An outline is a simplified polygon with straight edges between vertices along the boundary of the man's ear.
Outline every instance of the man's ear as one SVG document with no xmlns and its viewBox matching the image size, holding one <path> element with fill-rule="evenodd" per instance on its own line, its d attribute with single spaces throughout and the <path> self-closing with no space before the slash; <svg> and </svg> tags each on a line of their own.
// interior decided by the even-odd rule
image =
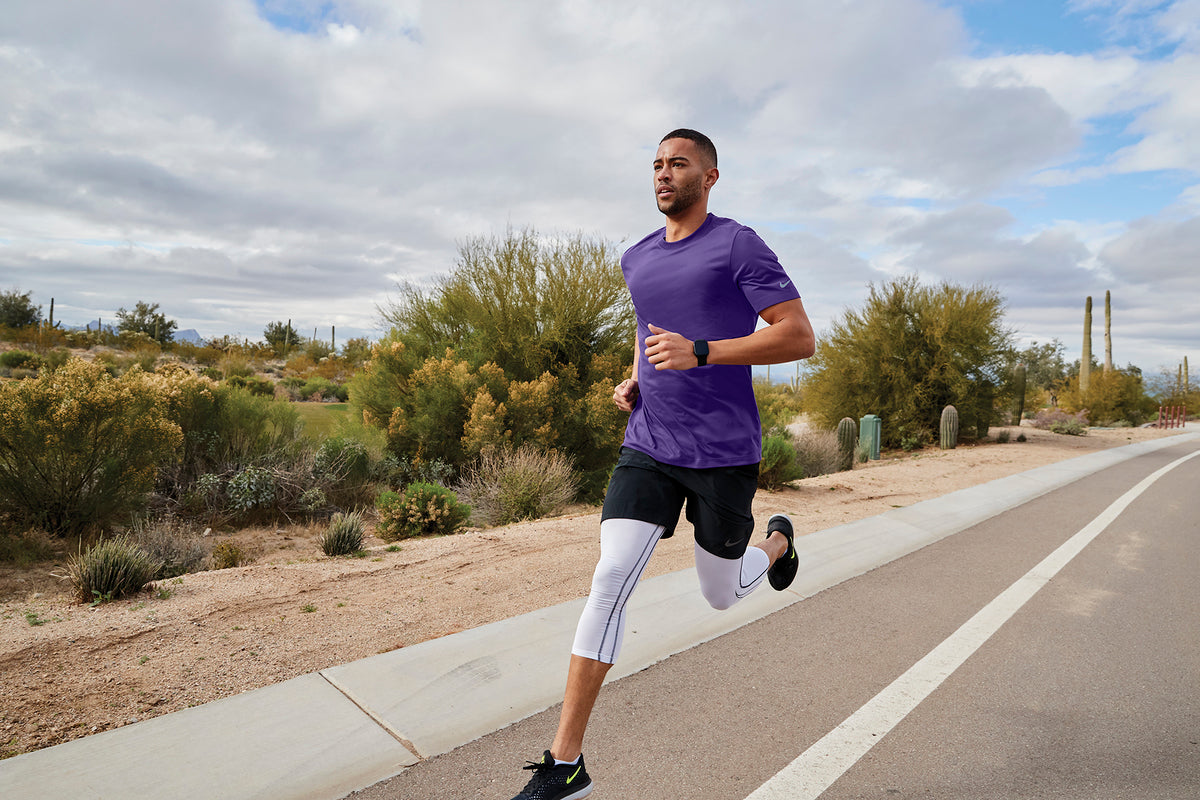
<svg viewBox="0 0 1200 800">
<path fill-rule="evenodd" d="M 706 171 L 705 181 L 704 185 L 706 189 L 710 189 L 715 184 L 719 177 L 719 173 L 718 169 L 714 167 Z"/>
</svg>

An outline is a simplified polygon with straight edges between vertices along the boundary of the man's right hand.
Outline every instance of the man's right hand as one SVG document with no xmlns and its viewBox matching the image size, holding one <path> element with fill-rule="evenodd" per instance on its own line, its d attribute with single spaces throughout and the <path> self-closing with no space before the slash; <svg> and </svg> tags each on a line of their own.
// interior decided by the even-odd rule
<svg viewBox="0 0 1200 800">
<path fill-rule="evenodd" d="M 626 412 L 632 412 L 639 395 L 639 388 L 637 380 L 631 378 L 625 380 L 616 386 L 613 396 L 614 402 L 619 409 Z"/>
</svg>

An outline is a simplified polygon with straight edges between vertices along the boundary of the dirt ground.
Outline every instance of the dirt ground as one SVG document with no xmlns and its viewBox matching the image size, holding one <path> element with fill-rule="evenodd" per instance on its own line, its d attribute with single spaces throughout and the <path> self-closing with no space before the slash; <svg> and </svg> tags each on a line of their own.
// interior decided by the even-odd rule
<svg viewBox="0 0 1200 800">
<path fill-rule="evenodd" d="M 44 562 L 27 569 L 0 568 L 0 758 L 31 751 L 470 628 L 586 595 L 598 549 L 599 509 L 586 506 L 556 518 L 401 543 L 399 551 L 370 536 L 365 558 L 327 558 L 317 548 L 317 528 L 256 529 L 233 537 L 257 557 L 249 566 L 187 575 L 161 583 L 135 597 L 92 607 L 71 601 L 63 562 Z M 791 515 L 799 533 L 810 533 L 1091 451 L 1178 433 L 1145 429 L 1093 430 L 1084 437 L 1062 436 L 1024 426 L 1028 442 L 1011 442 L 902 454 L 840 473 L 801 481 L 777 493 L 760 492 L 754 503 L 759 520 L 779 511 Z M 676 536 L 661 543 L 647 571 L 647 577 L 693 566 L 690 527 L 682 522 Z"/>
</svg>

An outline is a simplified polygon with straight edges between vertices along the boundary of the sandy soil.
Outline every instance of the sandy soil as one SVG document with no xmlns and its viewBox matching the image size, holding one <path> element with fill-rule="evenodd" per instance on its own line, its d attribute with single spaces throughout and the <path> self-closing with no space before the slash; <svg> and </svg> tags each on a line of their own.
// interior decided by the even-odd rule
<svg viewBox="0 0 1200 800">
<path fill-rule="evenodd" d="M 316 528 L 261 529 L 238 533 L 239 542 L 259 555 L 250 566 L 186 575 L 129 599 L 91 607 L 70 601 L 62 563 L 42 563 L 26 570 L 0 569 L 0 758 L 38 749 L 452 633 L 585 595 L 598 551 L 598 508 L 586 507 L 561 517 L 445 537 L 403 542 L 398 551 L 371 537 L 367 558 L 326 558 L 316 545 Z M 775 512 L 790 513 L 800 533 L 816 531 L 1084 453 L 1177 433 L 1142 429 L 1094 430 L 1085 437 L 1061 436 L 1025 427 L 1026 441 L 984 445 L 897 455 L 847 472 L 800 481 L 779 493 L 760 492 L 754 504 L 760 520 Z M 662 542 L 647 572 L 648 577 L 693 566 L 690 528 L 682 522 L 676 537 Z"/>
</svg>

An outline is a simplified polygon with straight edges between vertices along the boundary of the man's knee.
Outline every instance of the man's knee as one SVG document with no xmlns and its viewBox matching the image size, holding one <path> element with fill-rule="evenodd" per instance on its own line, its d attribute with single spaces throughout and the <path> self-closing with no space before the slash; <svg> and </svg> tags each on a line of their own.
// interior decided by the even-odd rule
<svg viewBox="0 0 1200 800">
<path fill-rule="evenodd" d="M 740 599 L 732 591 L 725 587 L 714 588 L 701 585 L 702 593 L 705 599 L 712 608 L 719 611 L 723 611 L 732 607 Z"/>
</svg>

